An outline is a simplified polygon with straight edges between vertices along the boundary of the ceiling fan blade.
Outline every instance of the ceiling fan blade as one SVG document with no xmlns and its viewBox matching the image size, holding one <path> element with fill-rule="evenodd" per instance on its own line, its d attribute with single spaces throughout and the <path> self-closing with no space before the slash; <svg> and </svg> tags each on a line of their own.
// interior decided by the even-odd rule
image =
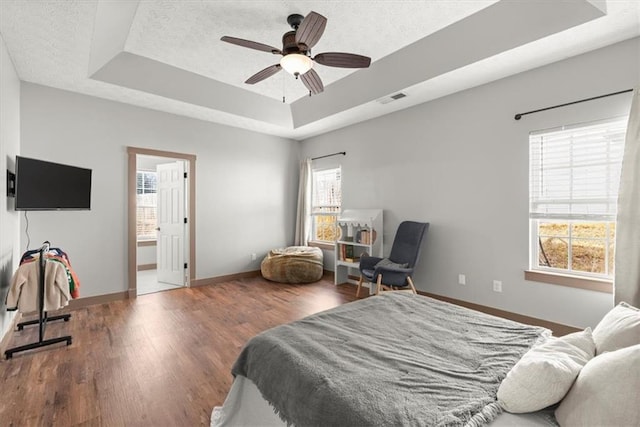
<svg viewBox="0 0 640 427">
<path fill-rule="evenodd" d="M 312 69 L 299 76 L 303 83 L 311 93 L 316 94 L 322 93 L 324 89 L 323 84 L 318 74 Z"/>
<path fill-rule="evenodd" d="M 303 44 L 310 48 L 312 48 L 318 42 L 324 31 L 327 21 L 325 17 L 317 13 L 312 11 L 304 19 L 296 31 L 295 40 L 297 44 Z"/>
<path fill-rule="evenodd" d="M 332 52 L 325 53 L 320 53 L 312 59 L 322 65 L 328 66 L 346 68 L 368 68 L 371 62 L 371 58 L 364 56 L 350 53 Z"/>
<path fill-rule="evenodd" d="M 279 63 L 268 67 L 262 70 L 255 74 L 245 81 L 246 84 L 254 84 L 259 82 L 279 72 L 282 68 Z"/>
<path fill-rule="evenodd" d="M 253 49 L 271 53 L 276 54 L 282 54 L 281 50 L 277 48 L 264 44 L 256 42 L 238 38 L 226 36 L 222 36 L 221 40 L 229 43 Z"/>
</svg>

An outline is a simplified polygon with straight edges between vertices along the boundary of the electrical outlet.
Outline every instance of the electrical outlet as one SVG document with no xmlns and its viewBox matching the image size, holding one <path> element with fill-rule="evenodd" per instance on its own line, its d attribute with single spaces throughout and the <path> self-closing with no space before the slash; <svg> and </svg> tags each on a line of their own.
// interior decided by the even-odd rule
<svg viewBox="0 0 640 427">
<path fill-rule="evenodd" d="M 502 292 L 502 282 L 498 280 L 494 280 L 493 283 L 493 291 L 496 292 Z"/>
<path fill-rule="evenodd" d="M 458 277 L 458 283 L 461 285 L 466 285 L 466 276 L 463 274 L 459 274 Z"/>
<path fill-rule="evenodd" d="M 256 253 L 251 253 L 251 260 L 254 261 L 257 259 Z"/>
</svg>

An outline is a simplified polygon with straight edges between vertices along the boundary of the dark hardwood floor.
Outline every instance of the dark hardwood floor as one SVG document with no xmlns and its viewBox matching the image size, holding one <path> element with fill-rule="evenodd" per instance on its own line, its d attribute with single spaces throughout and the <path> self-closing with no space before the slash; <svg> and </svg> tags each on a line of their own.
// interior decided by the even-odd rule
<svg viewBox="0 0 640 427">
<path fill-rule="evenodd" d="M 60 344 L 14 355 L 12 359 L 0 361 L 0 426 L 134 426 L 138 425 L 169 426 L 209 425 L 212 407 L 223 403 L 232 381 L 230 369 L 245 342 L 257 333 L 277 325 L 354 300 L 356 287 L 349 285 L 333 286 L 331 276 L 316 283 L 305 285 L 279 285 L 259 278 L 238 280 L 220 284 L 187 289 L 181 289 L 140 296 L 136 299 L 113 302 L 72 311 L 70 322 L 54 322 L 47 325 L 46 338 L 71 334 L 74 338 L 71 347 Z M 9 348 L 37 340 L 38 332 L 36 325 L 14 333 Z"/>
</svg>

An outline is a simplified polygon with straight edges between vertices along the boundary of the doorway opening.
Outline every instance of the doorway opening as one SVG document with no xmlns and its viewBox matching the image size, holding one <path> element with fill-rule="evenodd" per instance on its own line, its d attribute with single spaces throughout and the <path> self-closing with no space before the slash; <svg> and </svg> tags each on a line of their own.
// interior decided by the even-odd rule
<svg viewBox="0 0 640 427">
<path fill-rule="evenodd" d="M 149 293 L 189 286 L 195 275 L 195 156 L 186 154 L 147 149 L 128 147 L 128 216 L 129 284 L 128 293 L 130 298 Z"/>
</svg>

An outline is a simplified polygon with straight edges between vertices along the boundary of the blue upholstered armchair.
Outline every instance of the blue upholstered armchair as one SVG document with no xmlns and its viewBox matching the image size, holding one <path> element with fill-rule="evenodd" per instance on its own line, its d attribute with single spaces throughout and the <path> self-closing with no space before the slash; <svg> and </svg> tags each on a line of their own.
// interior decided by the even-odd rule
<svg viewBox="0 0 640 427">
<path fill-rule="evenodd" d="M 361 258 L 359 266 L 361 276 L 358 284 L 357 293 L 358 297 L 363 282 L 376 283 L 376 295 L 383 290 L 410 290 L 417 293 L 411 278 L 420 254 L 422 240 L 430 224 L 411 221 L 405 221 L 400 224 L 396 233 L 389 258 L 381 258 L 369 256 Z"/>
</svg>

